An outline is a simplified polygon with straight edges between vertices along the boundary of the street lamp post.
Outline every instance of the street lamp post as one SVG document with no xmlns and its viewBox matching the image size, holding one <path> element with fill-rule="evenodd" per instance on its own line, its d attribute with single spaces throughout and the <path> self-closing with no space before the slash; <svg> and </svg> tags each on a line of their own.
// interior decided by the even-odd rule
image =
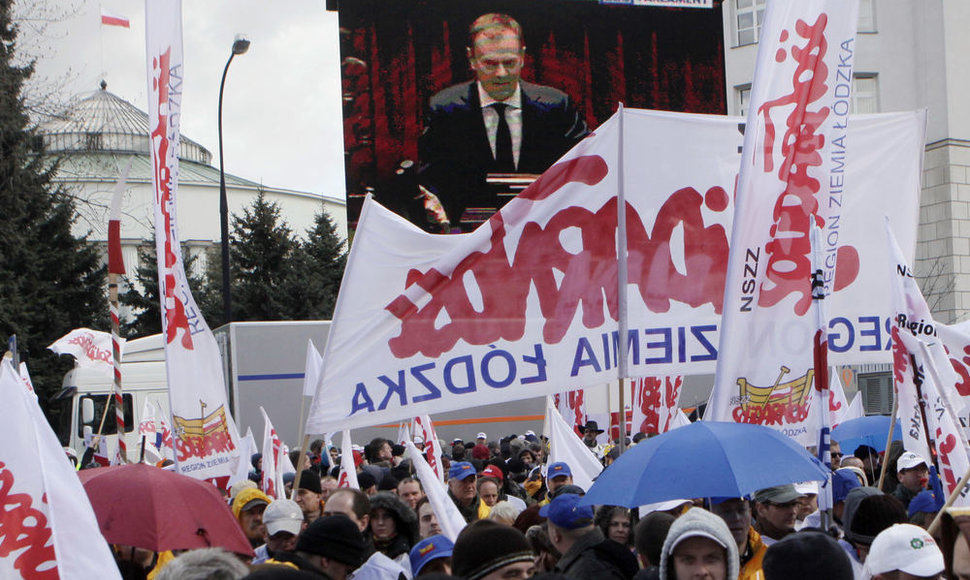
<svg viewBox="0 0 970 580">
<path fill-rule="evenodd" d="M 232 46 L 231 54 L 225 66 L 220 85 L 218 109 L 218 130 L 220 165 L 220 203 L 221 237 L 222 274 L 223 288 L 223 299 L 225 323 L 231 322 L 230 258 L 229 249 L 229 230 L 228 207 L 224 165 L 222 120 L 223 96 L 227 73 L 234 56 L 244 54 L 250 46 L 250 41 L 242 35 L 237 34 Z"/>
</svg>

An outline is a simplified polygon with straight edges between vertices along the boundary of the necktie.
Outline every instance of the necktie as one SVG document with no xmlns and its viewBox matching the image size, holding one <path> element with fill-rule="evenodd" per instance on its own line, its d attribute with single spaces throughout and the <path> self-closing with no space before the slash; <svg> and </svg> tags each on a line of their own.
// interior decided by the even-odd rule
<svg viewBox="0 0 970 580">
<path fill-rule="evenodd" d="M 496 134 L 496 171 L 502 173 L 512 173 L 516 170 L 515 166 L 511 133 L 508 123 L 505 117 L 505 111 L 509 105 L 502 103 L 495 103 L 492 106 L 498 115 L 498 124 Z"/>
</svg>

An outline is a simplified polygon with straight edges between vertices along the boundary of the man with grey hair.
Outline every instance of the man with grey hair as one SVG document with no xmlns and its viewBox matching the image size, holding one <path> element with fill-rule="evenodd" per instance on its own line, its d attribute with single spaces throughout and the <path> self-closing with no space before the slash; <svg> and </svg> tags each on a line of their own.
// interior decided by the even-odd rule
<svg viewBox="0 0 970 580">
<path fill-rule="evenodd" d="M 239 580 L 249 573 L 247 566 L 236 556 L 220 548 L 205 548 L 190 551 L 178 556 L 163 568 L 156 577 L 156 580 Z"/>
</svg>

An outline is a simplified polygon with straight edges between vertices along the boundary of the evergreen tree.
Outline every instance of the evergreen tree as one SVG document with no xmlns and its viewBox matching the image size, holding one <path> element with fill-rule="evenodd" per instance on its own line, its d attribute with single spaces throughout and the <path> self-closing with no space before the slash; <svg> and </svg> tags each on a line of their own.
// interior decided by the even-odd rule
<svg viewBox="0 0 970 580">
<path fill-rule="evenodd" d="M 239 321 L 266 320 L 287 320 L 294 319 L 293 293 L 288 290 L 294 281 L 294 258 L 299 245 L 288 226 L 281 218 L 278 204 L 266 200 L 261 190 L 251 206 L 244 209 L 243 216 L 233 216 L 233 232 L 231 237 L 232 311 L 233 320 Z"/>
<path fill-rule="evenodd" d="M 138 338 L 162 332 L 161 320 L 156 247 L 154 240 L 144 240 L 142 245 L 138 248 L 139 266 L 135 269 L 134 280 L 126 276 L 125 280 L 129 289 L 118 296 L 120 303 L 131 308 L 137 312 L 132 319 L 122 321 L 122 334 L 127 338 Z M 214 328 L 222 323 L 222 311 L 220 297 L 213 298 L 206 276 L 193 275 L 193 270 L 198 256 L 190 254 L 184 243 L 182 249 L 183 262 L 187 275 L 190 290 L 206 321 L 210 328 Z"/>
<path fill-rule="evenodd" d="M 70 197 L 51 182 L 55 167 L 45 158 L 42 140 L 31 127 L 24 106 L 23 85 L 33 72 L 33 66 L 20 67 L 13 65 L 17 31 L 11 20 L 11 0 L 0 0 L 0 209 L 0 339 L 16 333 L 21 357 L 27 362 L 42 404 L 60 389 L 63 375 L 73 364 L 69 357 L 58 358 L 45 347 L 74 328 L 87 327 L 107 330 L 110 326 L 107 310 L 106 273 L 97 248 L 71 234 L 75 211 Z M 48 415 L 55 422 L 55 412 Z"/>
<path fill-rule="evenodd" d="M 292 285 L 295 318 L 308 320 L 317 319 L 331 319 L 344 270 L 346 265 L 347 253 L 344 249 L 344 241 L 339 237 L 334 221 L 323 206 L 320 212 L 315 215 L 315 226 L 307 232 L 307 238 L 297 254 L 295 272 L 298 282 Z"/>
</svg>

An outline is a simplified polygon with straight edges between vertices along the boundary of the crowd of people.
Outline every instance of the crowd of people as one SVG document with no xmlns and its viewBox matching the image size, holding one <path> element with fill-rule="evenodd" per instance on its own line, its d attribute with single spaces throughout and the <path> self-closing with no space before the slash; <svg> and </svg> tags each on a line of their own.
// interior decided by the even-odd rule
<svg viewBox="0 0 970 580">
<path fill-rule="evenodd" d="M 582 579 L 841 580 L 970 579 L 970 509 L 946 508 L 932 536 L 929 531 L 941 502 L 932 488 L 928 461 L 894 443 L 885 454 L 863 445 L 844 456 L 837 442 L 832 443 L 832 491 L 834 506 L 829 515 L 818 511 L 819 482 L 794 483 L 760 489 L 748 497 L 684 498 L 633 508 L 611 505 L 587 506 L 581 500 L 586 491 L 575 484 L 568 463 L 547 463 L 547 441 L 531 432 L 490 441 L 484 432 L 468 443 L 455 439 L 440 458 L 446 473 L 447 496 L 467 523 L 454 542 L 445 536 L 434 508 L 401 445 L 378 437 L 362 448 L 340 450 L 316 441 L 305 454 L 301 473 L 286 478 L 287 499 L 272 499 L 259 489 L 261 456 L 253 455 L 251 479 L 235 483 L 229 492 L 228 505 L 256 554 L 251 560 L 217 549 L 161 554 L 132 563 L 134 551 L 118 550 L 119 566 L 127 578 L 186 579 L 235 578 L 432 579 L 498 580 L 530 577 Z M 596 444 L 596 423 L 584 425 L 584 442 L 608 465 L 616 454 L 611 447 Z M 337 486 L 340 461 L 353 461 L 360 489 Z"/>
</svg>

